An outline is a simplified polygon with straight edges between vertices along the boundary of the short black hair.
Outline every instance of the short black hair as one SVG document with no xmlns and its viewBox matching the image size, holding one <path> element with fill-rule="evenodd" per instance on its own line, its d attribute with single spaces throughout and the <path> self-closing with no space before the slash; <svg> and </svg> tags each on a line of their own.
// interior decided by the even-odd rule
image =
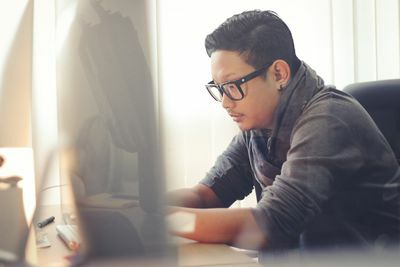
<svg viewBox="0 0 400 267">
<path fill-rule="evenodd" d="M 300 62 L 296 55 L 292 35 L 290 30 L 283 20 L 273 11 L 252 10 L 237 14 L 229 18 L 210 34 L 205 38 L 205 45 L 208 56 L 217 50 L 237 51 L 242 55 L 247 63 L 255 68 L 259 68 L 278 59 L 286 61 L 290 67 L 292 75 L 296 72 L 300 64 Z"/>
</svg>

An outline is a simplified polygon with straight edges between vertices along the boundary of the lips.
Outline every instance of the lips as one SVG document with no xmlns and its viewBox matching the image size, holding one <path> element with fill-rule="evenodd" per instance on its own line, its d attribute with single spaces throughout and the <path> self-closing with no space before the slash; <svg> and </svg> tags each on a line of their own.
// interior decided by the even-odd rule
<svg viewBox="0 0 400 267">
<path fill-rule="evenodd" d="M 231 112 L 227 113 L 230 115 L 235 122 L 238 122 L 242 119 L 244 115 L 239 113 L 229 113 Z"/>
</svg>

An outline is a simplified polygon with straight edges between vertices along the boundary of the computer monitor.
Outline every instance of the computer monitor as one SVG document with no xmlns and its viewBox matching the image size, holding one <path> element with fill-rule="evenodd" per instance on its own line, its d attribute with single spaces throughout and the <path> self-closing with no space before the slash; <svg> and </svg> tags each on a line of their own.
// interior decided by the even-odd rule
<svg viewBox="0 0 400 267">
<path fill-rule="evenodd" d="M 60 157 L 62 193 L 61 200 L 66 224 L 74 224 L 74 219 L 79 217 L 88 246 L 89 257 L 168 257 L 164 223 L 163 194 L 164 188 L 158 136 L 155 80 L 153 59 L 151 40 L 152 29 L 149 23 L 151 11 L 146 0 L 134 1 L 125 0 L 117 1 L 76 0 L 70 1 L 57 0 L 57 40 L 58 44 L 57 61 L 58 122 L 60 137 L 68 140 L 70 151 Z M 78 216 L 69 209 L 71 202 L 67 200 L 67 190 L 69 186 L 73 190 Z"/>
</svg>

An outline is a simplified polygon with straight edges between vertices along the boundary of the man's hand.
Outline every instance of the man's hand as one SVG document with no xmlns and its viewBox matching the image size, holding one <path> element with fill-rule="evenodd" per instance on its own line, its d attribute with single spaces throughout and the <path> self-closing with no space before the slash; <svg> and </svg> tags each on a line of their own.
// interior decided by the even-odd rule
<svg viewBox="0 0 400 267">
<path fill-rule="evenodd" d="M 178 228 L 173 225 L 169 228 L 171 233 L 178 236 L 206 243 L 222 243 L 248 249 L 258 249 L 266 246 L 266 239 L 264 234 L 257 223 L 250 208 L 234 208 L 198 209 L 173 207 L 170 211 L 169 221 L 181 221 L 185 219 L 185 225 L 180 225 Z M 173 218 L 178 215 L 181 218 Z"/>
<path fill-rule="evenodd" d="M 249 249 L 258 249 L 264 247 L 266 243 L 265 235 L 258 225 L 250 208 L 226 208 L 213 190 L 203 184 L 199 184 L 191 188 L 180 189 L 168 192 L 167 197 L 169 204 L 173 206 L 168 209 L 169 216 L 167 220 L 171 223 L 170 228 L 170 232 L 174 235 L 206 243 L 222 243 L 244 248 Z"/>
</svg>

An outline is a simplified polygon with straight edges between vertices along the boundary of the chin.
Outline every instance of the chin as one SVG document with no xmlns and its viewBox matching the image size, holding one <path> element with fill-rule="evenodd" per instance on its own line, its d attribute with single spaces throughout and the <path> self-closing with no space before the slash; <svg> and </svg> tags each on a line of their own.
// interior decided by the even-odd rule
<svg viewBox="0 0 400 267">
<path fill-rule="evenodd" d="M 257 127 L 249 125 L 243 124 L 238 123 L 237 125 L 241 131 L 247 131 L 255 129 L 257 129 Z"/>
<path fill-rule="evenodd" d="M 237 123 L 238 126 L 241 131 L 246 131 L 260 129 L 271 129 L 273 128 L 268 125 L 251 125 L 247 124 Z"/>
</svg>

